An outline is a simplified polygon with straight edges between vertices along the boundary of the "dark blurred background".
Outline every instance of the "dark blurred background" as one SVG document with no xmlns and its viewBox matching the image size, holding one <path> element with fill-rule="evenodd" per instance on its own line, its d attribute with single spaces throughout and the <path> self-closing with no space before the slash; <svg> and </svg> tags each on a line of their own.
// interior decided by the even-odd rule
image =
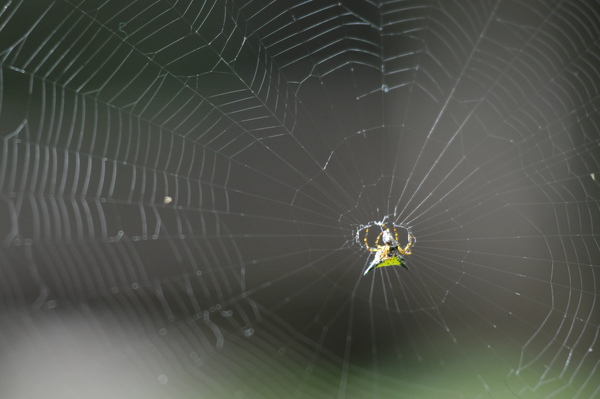
<svg viewBox="0 0 600 399">
<path fill-rule="evenodd" d="M 78 1 L 0 1 L 0 396 L 8 398 L 482 398 L 600 398 L 598 276 L 600 261 L 600 75 L 600 3 L 596 1 L 233 1 Z M 404 269 L 390 266 L 362 274 L 374 256 L 364 248 L 364 236 L 372 246 L 383 225 L 397 231 L 402 246 L 411 232 L 417 241 Z"/>
</svg>

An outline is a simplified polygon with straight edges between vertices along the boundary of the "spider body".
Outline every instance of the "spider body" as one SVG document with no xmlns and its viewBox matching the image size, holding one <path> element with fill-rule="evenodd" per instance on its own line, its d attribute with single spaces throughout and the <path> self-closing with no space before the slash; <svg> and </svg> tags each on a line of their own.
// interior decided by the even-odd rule
<svg viewBox="0 0 600 399">
<path fill-rule="evenodd" d="M 399 244 L 398 234 L 396 228 L 393 228 L 393 235 L 388 227 L 381 223 L 382 232 L 377 237 L 372 248 L 368 243 L 368 236 L 369 228 L 365 229 L 364 243 L 367 250 L 371 252 L 375 252 L 375 257 L 364 272 L 364 276 L 371 270 L 375 268 L 387 266 L 400 266 L 408 270 L 403 256 L 412 254 L 411 248 L 414 243 L 414 238 L 410 233 L 408 239 L 408 243 L 403 249 Z"/>
</svg>

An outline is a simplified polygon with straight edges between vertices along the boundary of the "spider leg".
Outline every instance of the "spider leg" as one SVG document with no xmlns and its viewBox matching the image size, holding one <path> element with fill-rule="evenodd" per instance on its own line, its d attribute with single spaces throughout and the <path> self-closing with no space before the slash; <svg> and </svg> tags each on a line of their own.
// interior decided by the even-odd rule
<svg viewBox="0 0 600 399">
<path fill-rule="evenodd" d="M 368 226 L 365 231 L 364 239 L 363 239 L 366 249 L 370 251 L 371 249 L 368 243 L 368 239 L 367 241 L 369 229 Z"/>
<path fill-rule="evenodd" d="M 378 252 L 381 247 L 377 245 L 377 241 L 378 241 L 381 234 L 378 237 L 375 243 L 375 247 L 370 247 L 368 243 L 368 236 L 369 228 L 367 227 L 365 231 L 364 239 L 363 239 L 366 249 L 371 252 Z"/>
<path fill-rule="evenodd" d="M 379 242 L 380 241 L 383 234 L 383 230 L 377 237 L 375 241 L 375 245 L 376 247 L 380 247 Z"/>
<path fill-rule="evenodd" d="M 387 246 L 382 246 L 380 252 L 377 257 L 379 260 L 380 261 L 387 259 L 389 257 L 389 253 L 390 247 L 386 245 Z"/>
<path fill-rule="evenodd" d="M 402 249 L 403 248 L 399 248 L 399 252 L 403 255 L 412 255 L 411 247 L 413 246 L 414 242 L 414 237 L 411 235 L 409 235 L 409 241 L 407 245 Z"/>
</svg>

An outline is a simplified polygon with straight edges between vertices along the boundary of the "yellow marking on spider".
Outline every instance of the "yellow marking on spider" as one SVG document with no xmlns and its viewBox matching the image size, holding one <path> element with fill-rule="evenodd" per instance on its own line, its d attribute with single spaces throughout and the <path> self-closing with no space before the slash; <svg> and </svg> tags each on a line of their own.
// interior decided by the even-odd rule
<svg viewBox="0 0 600 399">
<path fill-rule="evenodd" d="M 376 268 L 388 266 L 401 266 L 407 269 L 405 262 L 404 264 L 404 259 L 400 257 L 394 256 L 395 257 L 388 258 L 382 261 L 376 265 Z"/>
</svg>

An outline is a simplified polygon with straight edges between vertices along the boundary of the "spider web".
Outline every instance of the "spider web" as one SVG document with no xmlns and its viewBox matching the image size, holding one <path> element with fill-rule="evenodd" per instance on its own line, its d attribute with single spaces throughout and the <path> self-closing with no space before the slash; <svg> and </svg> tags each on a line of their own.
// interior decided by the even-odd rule
<svg viewBox="0 0 600 399">
<path fill-rule="evenodd" d="M 591 0 L 571 1 L 222 1 L 32 1 L 4 0 L 0 9 L 0 349 L 0 391 L 6 397 L 213 397 L 462 398 L 600 398 L 598 276 L 600 261 L 600 75 L 600 3 Z M 364 249 L 365 230 L 383 225 L 397 229 L 403 247 L 410 231 L 417 240 L 406 266 L 378 268 L 362 276 L 373 255 Z"/>
</svg>

